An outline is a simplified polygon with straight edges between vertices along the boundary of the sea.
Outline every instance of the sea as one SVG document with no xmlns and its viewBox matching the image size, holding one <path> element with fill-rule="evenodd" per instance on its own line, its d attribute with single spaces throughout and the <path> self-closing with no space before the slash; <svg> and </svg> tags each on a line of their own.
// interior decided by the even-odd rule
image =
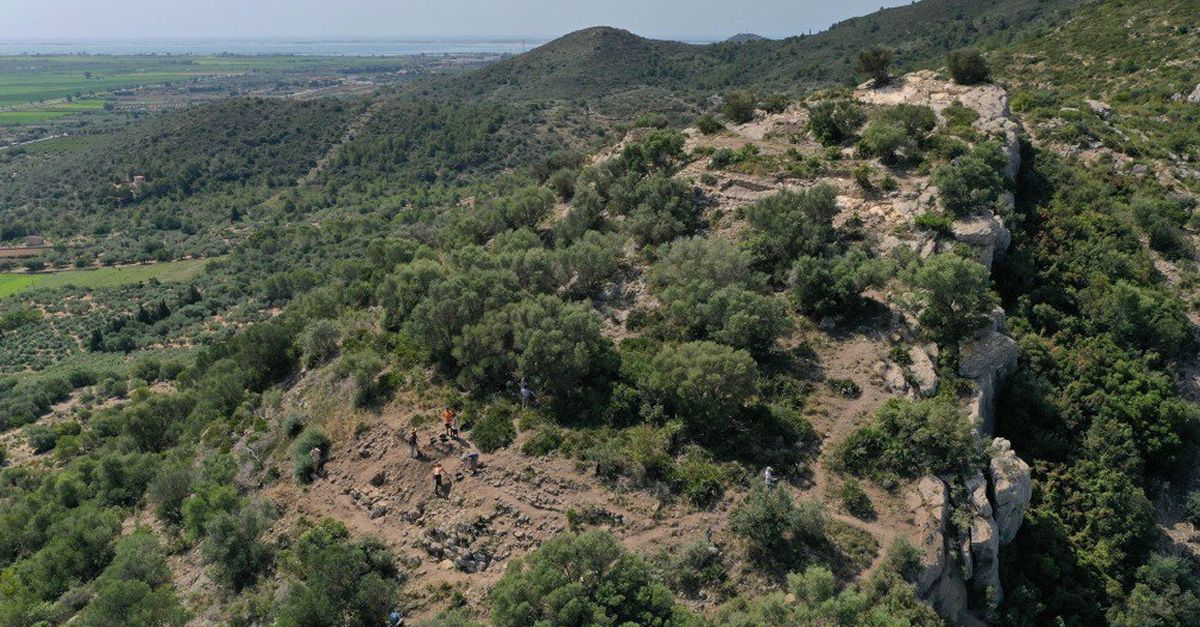
<svg viewBox="0 0 1200 627">
<path fill-rule="evenodd" d="M 546 43 L 547 39 L 491 38 L 438 39 L 432 38 L 278 38 L 214 39 L 129 40 L 111 39 L 17 40 L 0 40 L 0 56 L 37 54 L 58 55 L 76 54 L 135 55 L 145 54 L 174 55 L 212 55 L 217 54 L 262 55 L 363 56 L 394 56 L 478 53 L 500 53 L 517 54 Z"/>
</svg>

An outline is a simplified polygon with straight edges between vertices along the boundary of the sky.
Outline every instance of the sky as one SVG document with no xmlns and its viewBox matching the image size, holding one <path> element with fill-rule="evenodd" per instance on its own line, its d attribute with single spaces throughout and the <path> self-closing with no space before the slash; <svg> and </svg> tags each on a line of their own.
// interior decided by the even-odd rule
<svg viewBox="0 0 1200 627">
<path fill-rule="evenodd" d="M 239 38 L 265 37 L 516 38 L 549 38 L 588 26 L 605 25 L 628 29 L 644 36 L 696 40 L 722 38 L 741 32 L 752 32 L 774 38 L 821 30 L 839 20 L 876 11 L 882 6 L 908 4 L 908 0 L 623 0 L 103 0 L 0 0 L 0 40 Z"/>
</svg>

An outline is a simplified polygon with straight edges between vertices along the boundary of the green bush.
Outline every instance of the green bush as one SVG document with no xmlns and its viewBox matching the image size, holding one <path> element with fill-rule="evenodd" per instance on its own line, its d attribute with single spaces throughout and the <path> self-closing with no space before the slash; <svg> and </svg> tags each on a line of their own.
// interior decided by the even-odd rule
<svg viewBox="0 0 1200 627">
<path fill-rule="evenodd" d="M 950 218 L 941 214 L 930 212 L 919 214 L 914 220 L 914 226 L 918 229 L 944 235 L 951 234 L 954 221 Z"/>
<path fill-rule="evenodd" d="M 755 108 L 757 101 L 754 95 L 745 91 L 735 91 L 728 94 L 724 97 L 721 109 L 722 114 L 731 122 L 737 124 L 742 124 L 751 121 L 754 116 Z"/>
<path fill-rule="evenodd" d="M 909 138 L 904 129 L 892 123 L 879 119 L 870 122 L 863 131 L 859 144 L 860 150 L 865 154 L 878 158 L 885 163 L 892 163 L 898 160 L 897 152 L 910 146 Z"/>
<path fill-rule="evenodd" d="M 301 534 L 285 559 L 298 579 L 288 590 L 280 605 L 277 624 L 281 627 L 297 627 L 323 625 L 344 625 L 354 627 L 371 627 L 385 624 L 389 612 L 395 608 L 398 601 L 397 593 L 400 583 L 397 569 L 389 549 L 376 539 L 351 540 L 344 523 L 326 518 L 313 528 Z"/>
<path fill-rule="evenodd" d="M 185 501 L 192 493 L 192 475 L 190 470 L 185 467 L 172 465 L 161 469 L 148 487 L 147 494 L 150 500 L 154 505 L 155 512 L 159 519 L 168 524 L 177 525 L 182 522 L 183 513 L 182 508 Z"/>
<path fill-rule="evenodd" d="M 293 473 L 296 480 L 301 483 L 310 483 L 320 471 L 325 462 L 329 459 L 331 442 L 321 429 L 315 427 L 308 427 L 293 443 L 291 447 L 291 455 L 293 463 Z M 315 463 L 310 453 L 314 447 L 320 449 L 320 458 Z"/>
<path fill-rule="evenodd" d="M 769 113 L 776 114 L 783 113 L 788 107 L 791 101 L 786 95 L 780 94 L 774 94 L 766 98 L 763 104 L 763 109 Z"/>
<path fill-rule="evenodd" d="M 696 126 L 704 135 L 712 135 L 719 132 L 725 128 L 724 124 L 714 116 L 710 114 L 705 114 L 696 119 Z"/>
<path fill-rule="evenodd" d="M 956 216 L 965 216 L 980 208 L 991 208 L 1004 190 L 1004 179 L 994 164 L 989 162 L 976 151 L 956 158 L 952 162 L 937 169 L 934 174 L 933 181 L 938 188 L 942 205 L 947 211 Z"/>
<path fill-rule="evenodd" d="M 341 329 L 334 321 L 325 319 L 311 321 L 305 328 L 300 339 L 300 346 L 305 365 L 311 368 L 321 365 L 336 356 L 341 338 Z"/>
<path fill-rule="evenodd" d="M 307 418 L 302 414 L 294 410 L 288 412 L 285 416 L 282 423 L 282 428 L 285 435 L 290 439 L 295 437 L 300 434 L 307 424 Z"/>
<path fill-rule="evenodd" d="M 990 70 L 986 61 L 980 51 L 975 49 L 966 49 L 950 52 L 946 58 L 947 66 L 955 82 L 964 85 L 974 85 L 988 81 L 990 77 Z"/>
<path fill-rule="evenodd" d="M 259 535 L 266 531 L 276 514 L 273 506 L 267 500 L 248 504 L 236 513 L 218 512 L 205 526 L 206 539 L 202 548 L 205 560 L 214 566 L 214 578 L 236 592 L 253 584 L 264 572 L 273 560 L 274 554 L 272 547 L 257 540 Z"/>
<path fill-rule="evenodd" d="M 522 444 L 521 449 L 522 454 L 531 457 L 539 457 L 548 455 L 559 449 L 562 444 L 563 440 L 561 431 L 556 428 L 550 427 L 544 427 L 538 429 Z"/>
<path fill-rule="evenodd" d="M 672 589 L 690 597 L 696 597 L 703 589 L 721 586 L 728 578 L 728 567 L 722 550 L 709 539 L 699 539 L 678 549 L 672 554 L 663 555 L 661 570 L 666 582 Z"/>
<path fill-rule="evenodd" d="M 875 518 L 876 514 L 872 501 L 860 483 L 855 479 L 848 479 L 843 483 L 839 492 L 839 498 L 846 511 L 857 518 L 864 520 L 871 520 Z"/>
<path fill-rule="evenodd" d="M 490 453 L 505 447 L 512 443 L 516 436 L 516 430 L 514 426 L 514 415 L 515 409 L 512 405 L 505 403 L 498 403 L 489 406 L 485 409 L 479 419 L 473 422 L 470 433 L 473 442 L 483 453 Z"/>
<path fill-rule="evenodd" d="M 171 572 L 159 542 L 150 532 L 140 529 L 116 542 L 114 559 L 95 582 L 96 595 L 72 623 L 88 627 L 106 627 L 112 625 L 127 625 L 133 627 L 163 627 L 184 625 L 189 617 L 176 596 L 171 583 Z"/>
<path fill-rule="evenodd" d="M 956 474 L 966 472 L 982 461 L 984 451 L 982 442 L 972 430 L 971 424 L 951 400 L 933 399 L 915 402 L 893 399 L 880 408 L 869 425 L 854 432 L 835 447 L 832 457 L 836 467 L 857 476 L 883 479 L 891 476 L 914 478 L 925 475 Z"/>
<path fill-rule="evenodd" d="M 795 259 L 803 255 L 820 256 L 828 253 L 837 239 L 832 221 L 838 210 L 836 199 L 837 189 L 825 184 L 803 191 L 784 191 L 760 200 L 744 211 L 753 231 L 748 238 L 747 246 L 755 256 L 755 263 L 764 271 L 781 276 L 791 266 Z"/>
<path fill-rule="evenodd" d="M 46 452 L 52 450 L 55 446 L 59 437 L 58 431 L 52 427 L 44 424 L 32 424 L 24 427 L 23 432 L 27 440 L 28 444 L 35 454 L 41 454 Z"/>
<path fill-rule="evenodd" d="M 1184 502 L 1184 511 L 1186 519 L 1196 527 L 1200 529 L 1200 490 L 1188 493 Z"/>
<path fill-rule="evenodd" d="M 880 46 L 875 46 L 864 50 L 859 53 L 856 64 L 856 71 L 874 81 L 874 86 L 878 87 L 888 84 L 890 77 L 890 68 L 893 57 L 893 50 Z"/>
<path fill-rule="evenodd" d="M 934 255 L 925 260 L 912 276 L 911 282 L 916 291 L 917 299 L 923 306 L 918 315 L 918 320 L 923 328 L 942 345 L 952 346 L 987 324 L 993 309 L 1000 303 L 992 290 L 989 270 L 978 262 L 947 253 Z"/>
<path fill-rule="evenodd" d="M 522 627 L 530 625 L 582 625 L 668 625 L 677 613 L 677 606 L 670 591 L 657 577 L 652 567 L 637 555 L 627 552 L 608 531 L 596 530 L 580 534 L 564 533 L 553 538 L 525 557 L 513 560 L 492 592 L 492 623 L 498 627 Z"/>
<path fill-rule="evenodd" d="M 838 100 L 824 100 L 809 107 L 809 129 L 816 140 L 827 146 L 836 146 L 851 138 L 857 130 L 865 121 L 866 115 L 858 104 L 853 101 L 845 99 Z"/>
<path fill-rule="evenodd" d="M 793 502 L 786 489 L 779 487 L 769 488 L 759 482 L 744 499 L 730 514 L 730 524 L 732 531 L 744 541 L 753 559 L 779 567 L 788 568 L 796 566 L 807 552 L 820 548 L 827 544 L 826 529 L 827 517 L 821 502 L 805 500 L 797 504 Z"/>
</svg>

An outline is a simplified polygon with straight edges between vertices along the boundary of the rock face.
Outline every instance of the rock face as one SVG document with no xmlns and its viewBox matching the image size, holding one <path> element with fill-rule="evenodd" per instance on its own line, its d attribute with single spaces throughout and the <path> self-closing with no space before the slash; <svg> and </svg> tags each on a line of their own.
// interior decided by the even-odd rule
<svg viewBox="0 0 1200 627">
<path fill-rule="evenodd" d="M 939 380 L 931 353 L 936 354 L 936 345 L 931 349 L 918 346 L 911 346 L 909 352 L 911 362 L 910 371 L 916 389 L 914 390 L 919 397 L 930 397 L 935 395 L 939 388 Z"/>
<path fill-rule="evenodd" d="M 1027 463 L 1020 459 L 1012 449 L 1009 441 L 1002 438 L 995 438 L 992 447 L 994 452 L 987 471 L 990 483 L 995 519 L 999 534 L 999 545 L 1007 545 L 1013 541 L 1029 506 L 1032 494 L 1031 485 L 1031 471 Z"/>
<path fill-rule="evenodd" d="M 967 609 L 967 595 L 965 583 L 951 562 L 946 543 L 946 534 L 950 515 L 948 491 L 944 482 L 936 477 L 922 478 L 909 501 L 918 533 L 916 547 L 921 555 L 921 569 L 917 576 L 916 585 L 920 596 L 928 601 L 943 616 L 956 617 Z"/>
<path fill-rule="evenodd" d="M 983 331 L 970 340 L 963 343 L 960 350 L 959 374 L 974 381 L 976 390 L 967 408 L 970 417 L 975 428 L 981 433 L 989 436 L 994 432 L 995 422 L 995 406 L 997 394 L 1005 379 L 1015 371 L 1019 352 L 1015 340 L 994 328 Z"/>
<path fill-rule="evenodd" d="M 940 115 L 942 111 L 956 101 L 980 114 L 980 118 L 972 124 L 978 131 L 1000 137 L 1009 161 L 1005 174 L 1011 179 L 1015 178 L 1020 166 L 1020 158 L 1018 138 L 1018 125 L 1010 118 L 1008 93 L 1002 88 L 991 84 L 964 86 L 939 78 L 936 73 L 927 70 L 911 73 L 897 79 L 880 89 L 860 89 L 857 95 L 858 99 L 872 104 L 893 106 L 903 104 L 927 105 Z"/>
<path fill-rule="evenodd" d="M 1191 94 L 1186 97 L 1187 101 L 1193 103 L 1200 104 L 1200 84 L 1198 84 L 1195 89 Z"/>
<path fill-rule="evenodd" d="M 1007 440 L 996 438 L 992 445 L 993 455 L 986 469 L 954 479 L 953 485 L 960 487 L 952 489 L 939 477 L 926 477 L 920 480 L 908 501 L 917 533 L 915 544 L 921 556 L 921 568 L 915 581 L 920 596 L 927 601 L 943 616 L 955 624 L 978 624 L 968 605 L 968 590 L 975 590 L 975 599 L 985 599 L 990 609 L 1003 600 L 1003 589 L 999 574 L 1000 548 L 1013 541 L 1030 503 L 1031 487 L 1029 466 L 1017 457 Z M 951 524 L 951 519 L 960 521 L 961 528 Z"/>
<path fill-rule="evenodd" d="M 981 264 L 990 268 L 994 261 L 1002 261 L 1011 242 L 1011 234 L 1001 219 L 989 211 L 955 221 L 952 228 L 955 240 L 970 245 L 980 253 L 977 259 Z"/>
</svg>

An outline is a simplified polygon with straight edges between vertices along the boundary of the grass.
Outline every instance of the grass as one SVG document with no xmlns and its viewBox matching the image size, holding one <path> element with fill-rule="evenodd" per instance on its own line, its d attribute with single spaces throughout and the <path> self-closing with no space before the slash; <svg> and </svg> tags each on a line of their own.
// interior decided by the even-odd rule
<svg viewBox="0 0 1200 627">
<path fill-rule="evenodd" d="M 105 268 L 92 270 L 67 270 L 63 271 L 31 274 L 17 273 L 0 273 L 0 298 L 5 298 L 32 288 L 54 288 L 72 286 L 94 289 L 132 284 L 154 279 L 164 282 L 174 282 L 187 280 L 196 275 L 208 260 L 198 259 L 142 265 Z"/>
<path fill-rule="evenodd" d="M 98 99 L 86 99 L 41 106 L 33 106 L 27 109 L 0 111 L 0 125 L 11 125 L 34 124 L 69 115 L 100 110 L 104 107 L 105 101 Z"/>
</svg>

